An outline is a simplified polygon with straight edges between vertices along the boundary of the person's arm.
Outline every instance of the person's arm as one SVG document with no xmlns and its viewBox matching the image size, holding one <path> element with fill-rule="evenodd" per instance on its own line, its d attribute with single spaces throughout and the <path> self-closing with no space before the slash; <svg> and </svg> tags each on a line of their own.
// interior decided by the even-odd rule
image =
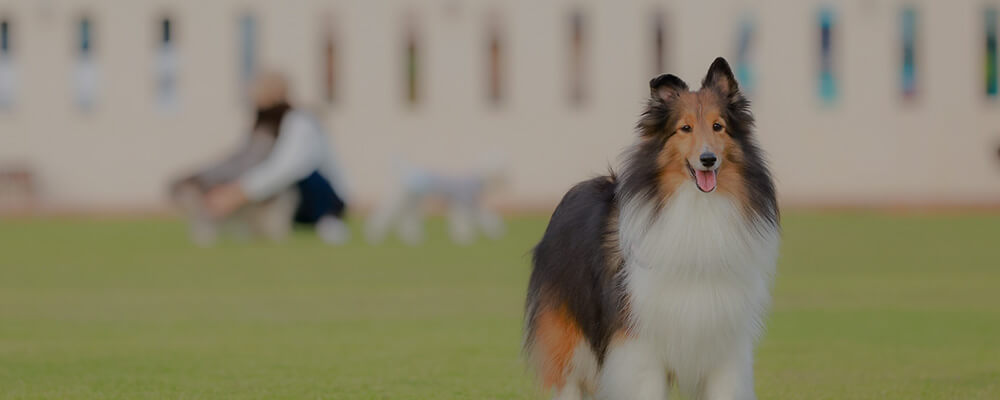
<svg viewBox="0 0 1000 400">
<path fill-rule="evenodd" d="M 257 201 L 266 199 L 289 187 L 318 169 L 322 164 L 322 148 L 325 144 L 308 119 L 304 116 L 293 113 L 289 113 L 283 121 L 279 135 L 272 151 L 265 161 L 250 170 L 239 178 L 238 183 L 249 201 Z"/>
<path fill-rule="evenodd" d="M 204 190 L 209 190 L 219 185 L 231 182 L 237 179 L 255 165 L 260 163 L 267 157 L 274 145 L 274 139 L 271 135 L 253 132 L 241 146 L 223 160 L 196 174 L 191 178 Z"/>
</svg>

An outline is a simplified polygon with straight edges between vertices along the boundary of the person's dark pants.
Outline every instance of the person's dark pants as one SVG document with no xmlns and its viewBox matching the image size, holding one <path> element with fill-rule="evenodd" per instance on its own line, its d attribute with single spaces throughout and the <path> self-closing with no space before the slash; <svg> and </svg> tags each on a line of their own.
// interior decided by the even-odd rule
<svg viewBox="0 0 1000 400">
<path fill-rule="evenodd" d="M 343 200 L 337 194 L 328 180 L 317 172 L 314 172 L 296 184 L 300 195 L 299 204 L 294 217 L 294 222 L 305 224 L 316 224 L 322 217 L 330 215 L 342 219 L 346 205 Z"/>
</svg>

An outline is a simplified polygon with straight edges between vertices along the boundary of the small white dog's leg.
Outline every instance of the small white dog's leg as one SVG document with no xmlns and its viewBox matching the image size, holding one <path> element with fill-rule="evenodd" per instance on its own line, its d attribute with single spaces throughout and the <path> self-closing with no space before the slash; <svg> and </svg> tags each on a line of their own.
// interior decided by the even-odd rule
<svg viewBox="0 0 1000 400">
<path fill-rule="evenodd" d="M 752 344 L 745 343 L 717 368 L 709 373 L 705 378 L 704 390 L 699 399 L 708 400 L 755 400 L 753 376 L 753 357 Z"/>
<path fill-rule="evenodd" d="M 409 245 L 416 245 L 420 243 L 424 240 L 424 221 L 423 198 L 419 195 L 411 194 L 403 198 L 398 214 L 399 222 L 397 227 L 398 233 L 403 242 Z"/>
<path fill-rule="evenodd" d="M 401 191 L 399 192 L 394 192 L 378 205 L 366 221 L 365 232 L 366 239 L 371 243 L 381 242 L 388 233 L 395 219 L 399 218 L 406 205 L 407 195 Z"/>
<path fill-rule="evenodd" d="M 598 399 L 666 400 L 668 394 L 667 377 L 666 370 L 662 363 L 654 356 L 654 352 L 647 346 L 634 339 L 627 339 L 621 342 L 612 343 L 606 356 L 601 372 Z"/>
<path fill-rule="evenodd" d="M 500 239 L 504 234 L 505 228 L 502 218 L 488 209 L 484 204 L 478 204 L 475 213 L 477 217 L 477 222 L 486 236 L 492 239 Z"/>
<path fill-rule="evenodd" d="M 471 244 L 476 238 L 476 234 L 474 226 L 474 222 L 471 209 L 468 205 L 457 202 L 452 202 L 449 206 L 448 212 L 449 232 L 454 243 L 461 244 Z"/>
</svg>

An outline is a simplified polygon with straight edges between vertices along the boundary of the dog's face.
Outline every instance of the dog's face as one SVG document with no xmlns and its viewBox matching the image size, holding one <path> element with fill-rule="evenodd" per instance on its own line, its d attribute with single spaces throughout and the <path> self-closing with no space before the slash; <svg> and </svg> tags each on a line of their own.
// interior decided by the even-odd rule
<svg viewBox="0 0 1000 400">
<path fill-rule="evenodd" d="M 690 91 L 686 83 L 674 75 L 661 75 L 650 82 L 652 100 L 646 115 L 659 114 L 656 122 L 657 126 L 644 129 L 643 139 L 659 147 L 656 156 L 659 172 L 659 183 L 664 192 L 671 193 L 681 185 L 694 184 L 701 192 L 710 193 L 718 191 L 731 194 L 741 194 L 743 188 L 741 174 L 744 155 L 739 144 L 740 136 L 750 133 L 747 124 L 752 124 L 747 109 L 747 101 L 740 95 L 737 83 L 727 62 L 719 57 L 711 66 L 700 90 Z"/>
</svg>

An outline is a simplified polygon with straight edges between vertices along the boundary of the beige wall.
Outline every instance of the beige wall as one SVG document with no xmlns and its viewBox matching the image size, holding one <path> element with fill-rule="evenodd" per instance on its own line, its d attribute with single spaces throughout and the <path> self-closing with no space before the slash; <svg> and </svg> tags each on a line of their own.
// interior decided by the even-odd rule
<svg viewBox="0 0 1000 400">
<path fill-rule="evenodd" d="M 841 97 L 836 106 L 823 107 L 815 94 L 818 1 L 486 1 L 433 0 L 413 1 L 295 1 L 3 0 L 0 12 L 11 19 L 20 90 L 14 109 L 0 113 L 0 162 L 29 162 L 40 177 L 44 204 L 56 207 L 154 207 L 162 205 L 164 183 L 179 172 L 222 154 L 242 137 L 248 116 L 238 98 L 237 20 L 242 10 L 254 10 L 258 18 L 262 64 L 276 66 L 291 74 L 299 102 L 322 111 L 344 165 L 354 199 L 368 203 L 386 191 L 393 181 L 391 158 L 397 156 L 452 172 L 475 166 L 489 154 L 502 153 L 509 163 L 510 185 L 498 201 L 515 207 L 550 207 L 572 183 L 604 171 L 634 136 L 632 128 L 648 89 L 652 33 L 650 11 L 661 7 L 669 17 L 668 66 L 695 87 L 715 55 L 734 56 L 738 21 L 747 9 L 758 19 L 756 112 L 760 139 L 770 155 L 783 200 L 790 204 L 980 204 L 1000 201 L 1000 167 L 995 154 L 1000 141 L 1000 104 L 984 100 L 981 81 L 982 0 L 908 1 L 920 9 L 920 99 L 912 105 L 900 101 L 898 82 L 898 13 L 903 1 L 837 1 Z M 96 48 L 102 84 L 98 109 L 90 114 L 80 112 L 73 102 L 71 78 L 77 17 L 86 10 L 94 19 Z M 153 67 L 158 20 L 165 10 L 174 16 L 180 62 L 179 108 L 173 113 L 160 112 L 155 105 Z M 589 101 L 580 109 L 569 106 L 567 82 L 568 11 L 577 4 L 587 13 Z M 506 100 L 499 108 L 490 106 L 486 97 L 486 21 L 495 12 L 506 35 Z M 424 101 L 412 109 L 404 102 L 403 35 L 407 14 L 422 33 Z M 340 43 L 340 103 L 322 106 L 320 36 L 324 15 L 332 15 Z"/>
</svg>

